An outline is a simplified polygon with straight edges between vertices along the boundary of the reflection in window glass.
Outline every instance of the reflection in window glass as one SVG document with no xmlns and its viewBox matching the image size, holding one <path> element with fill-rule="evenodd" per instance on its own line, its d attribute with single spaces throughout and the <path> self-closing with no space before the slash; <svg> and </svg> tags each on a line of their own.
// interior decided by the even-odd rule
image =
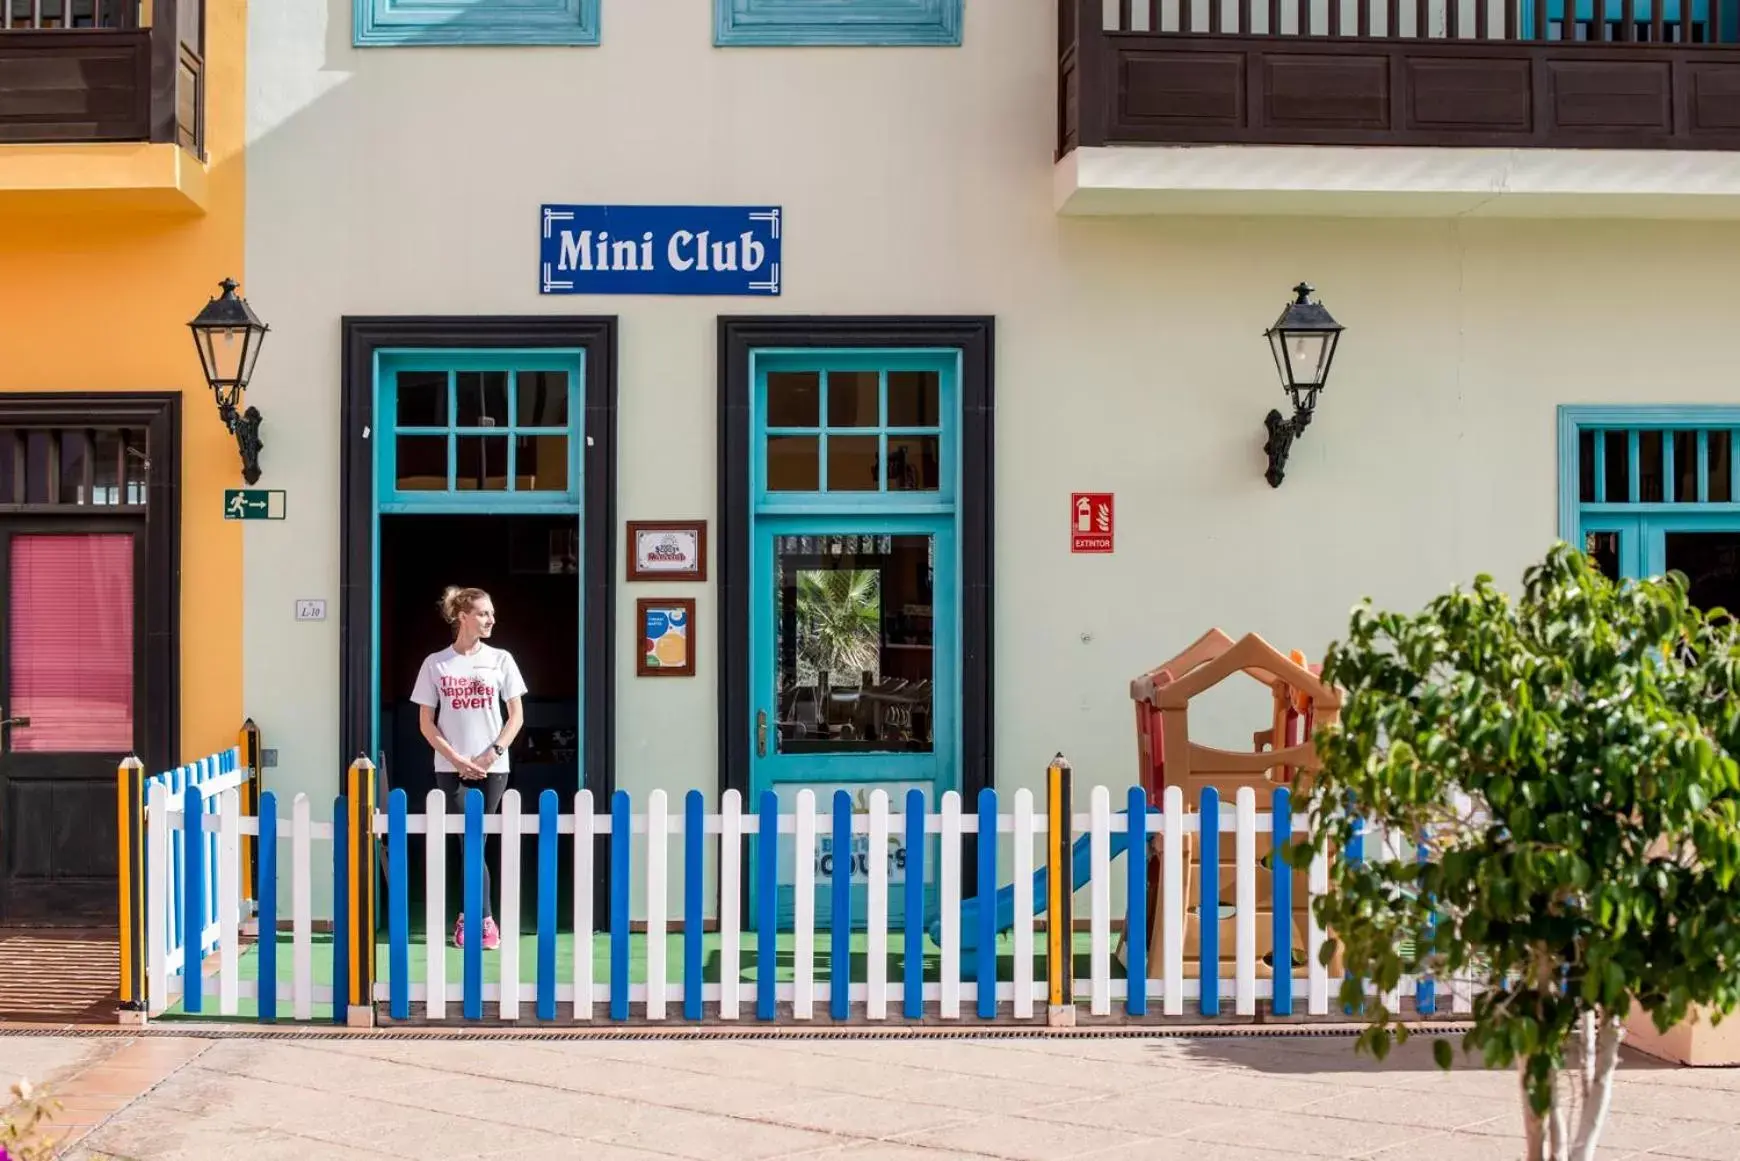
<svg viewBox="0 0 1740 1161">
<path fill-rule="evenodd" d="M 464 428 L 491 427 L 506 427 L 508 423 L 507 384 L 507 373 L 502 371 L 460 372 L 455 375 L 457 402 L 457 426 Z"/>
<path fill-rule="evenodd" d="M 874 427 L 880 423 L 880 375 L 875 372 L 847 372 L 836 371 L 827 373 L 828 427 Z"/>
<path fill-rule="evenodd" d="M 516 441 L 515 490 L 564 492 L 569 488 L 568 441 L 564 436 L 519 436 Z"/>
<path fill-rule="evenodd" d="M 779 536 L 775 543 L 775 678 L 778 694 L 777 747 L 780 753 L 932 752 L 934 538 L 927 536 Z"/>
<path fill-rule="evenodd" d="M 1732 502 L 1732 433 L 1727 430 L 1708 431 L 1708 502 Z"/>
<path fill-rule="evenodd" d="M 933 435 L 915 436 L 899 436 L 890 434 L 887 443 L 887 486 L 890 491 L 937 491 L 939 487 L 939 438 Z"/>
<path fill-rule="evenodd" d="M 766 441 L 766 490 L 770 492 L 812 492 L 820 489 L 819 439 L 814 436 L 771 436 Z"/>
<path fill-rule="evenodd" d="M 767 375 L 766 426 L 770 428 L 815 428 L 820 426 L 820 375 L 816 372 L 774 372 Z"/>
<path fill-rule="evenodd" d="M 1666 569 L 1685 573 L 1690 584 L 1689 599 L 1693 605 L 1704 610 L 1722 609 L 1732 613 L 1740 612 L 1740 532 L 1727 531 L 1710 533 L 1696 532 L 1667 533 L 1666 538 Z"/>
<path fill-rule="evenodd" d="M 398 491 L 446 491 L 448 484 L 448 439 L 444 436 L 399 436 L 396 442 L 396 458 L 395 483 Z"/>
<path fill-rule="evenodd" d="M 1608 578 L 1616 581 L 1620 579 L 1619 533 L 1610 532 L 1590 532 L 1585 535 L 1584 553 L 1591 557 L 1597 568 Z"/>
<path fill-rule="evenodd" d="M 516 405 L 515 426 L 520 427 L 566 427 L 568 423 L 568 375 L 564 372 L 518 371 L 516 375 Z"/>
<path fill-rule="evenodd" d="M 880 442 L 877 436 L 852 436 L 830 435 L 828 442 L 828 461 L 827 490 L 831 492 L 876 491 L 881 487 L 878 461 Z"/>
<path fill-rule="evenodd" d="M 396 423 L 398 427 L 446 427 L 448 423 L 448 376 L 446 372 L 401 372 L 397 377 L 397 414 Z"/>
<path fill-rule="evenodd" d="M 939 374 L 934 371 L 900 371 L 890 373 L 888 377 L 887 421 L 890 427 L 936 427 L 940 425 L 939 388 Z"/>
<path fill-rule="evenodd" d="M 1622 430 L 1605 432 L 1605 501 L 1609 503 L 1632 503 L 1630 493 L 1630 445 L 1628 432 Z"/>
<path fill-rule="evenodd" d="M 455 491 L 505 491 L 507 487 L 507 463 L 508 441 L 505 437 L 487 436 L 459 436 L 456 443 Z"/>
</svg>

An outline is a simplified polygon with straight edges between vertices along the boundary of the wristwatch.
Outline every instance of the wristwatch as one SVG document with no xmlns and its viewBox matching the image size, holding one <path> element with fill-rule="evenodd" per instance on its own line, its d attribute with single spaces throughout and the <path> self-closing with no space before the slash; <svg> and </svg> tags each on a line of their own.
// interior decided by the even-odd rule
<svg viewBox="0 0 1740 1161">
<path fill-rule="evenodd" d="M 504 747 L 498 743 L 492 743 L 492 749 L 497 756 L 502 756 L 505 752 Z"/>
</svg>

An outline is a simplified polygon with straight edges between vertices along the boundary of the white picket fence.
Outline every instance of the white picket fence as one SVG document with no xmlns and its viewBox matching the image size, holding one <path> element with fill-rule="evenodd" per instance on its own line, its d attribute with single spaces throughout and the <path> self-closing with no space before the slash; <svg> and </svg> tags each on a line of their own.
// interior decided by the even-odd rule
<svg viewBox="0 0 1740 1161">
<path fill-rule="evenodd" d="M 636 814 L 622 792 L 601 813 L 587 790 L 575 794 L 562 814 L 552 791 L 528 814 L 512 789 L 495 815 L 452 813 L 440 792 L 430 792 L 422 814 L 411 814 L 400 791 L 373 818 L 388 872 L 372 996 L 396 1020 L 814 1020 L 820 1014 L 838 1021 L 909 1019 L 1044 1020 L 1048 983 L 1033 954 L 1045 898 L 1035 896 L 1036 849 L 1048 831 L 1043 805 L 1023 788 L 1004 813 L 994 796 L 970 814 L 953 791 L 920 815 L 895 810 L 885 791 L 877 790 L 848 826 L 878 851 L 895 835 L 935 837 L 936 862 L 925 856 L 921 879 L 939 902 L 938 972 L 924 973 L 922 957 L 890 971 L 890 902 L 898 889 L 883 859 L 866 860 L 863 902 L 864 978 L 818 978 L 818 951 L 838 965 L 848 940 L 816 922 L 817 844 L 847 825 L 843 814 L 819 809 L 813 791 L 800 790 L 790 811 L 745 811 L 739 793 L 727 790 L 716 810 L 703 810 L 698 795 L 675 814 L 664 791 L 653 791 Z M 1234 843 L 1236 884 L 1230 972 L 1197 970 L 1185 957 L 1185 837 L 1204 835 L 1203 813 L 1187 810 L 1176 787 L 1167 791 L 1162 812 L 1144 811 L 1146 836 L 1158 840 L 1162 865 L 1160 961 L 1133 1004 L 1125 965 L 1116 963 L 1114 930 L 1129 906 L 1113 907 L 1113 882 L 1132 883 L 1129 865 L 1114 865 L 1114 847 L 1132 828 L 1103 785 L 1089 792 L 1089 811 L 1072 815 L 1071 838 L 1086 835 L 1088 874 L 1074 896 L 1087 902 L 1090 971 L 1074 981 L 1073 997 L 1093 1017 L 1124 1018 L 1255 1017 L 1260 1002 L 1276 1000 L 1275 979 L 1258 977 L 1258 881 L 1257 836 L 1272 833 L 1275 818 L 1244 788 L 1211 829 Z M 215 974 L 218 1014 L 233 1016 L 244 998 L 258 999 L 262 1019 L 276 1019 L 283 1001 L 298 1021 L 333 1001 L 335 988 L 314 983 L 311 876 L 315 843 L 333 843 L 334 823 L 312 821 L 305 795 L 273 829 L 288 845 L 292 906 L 290 979 L 242 979 L 239 838 L 259 832 L 259 819 L 240 816 L 234 789 L 222 789 L 202 828 L 217 832 L 216 968 L 198 967 L 194 1009 L 205 1011 L 206 980 Z M 483 834 L 501 835 L 494 915 L 502 935 L 495 981 L 484 982 L 484 954 L 469 936 L 459 972 L 450 971 L 447 843 L 425 844 L 423 933 L 412 939 L 406 901 L 408 835 L 464 835 L 459 863 L 481 865 Z M 962 842 L 990 819 L 1013 872 L 1012 922 L 994 924 L 1009 936 L 1004 961 L 1012 976 L 981 995 L 981 982 L 994 979 L 997 959 L 962 950 Z M 190 991 L 186 953 L 165 938 L 173 902 L 164 889 L 170 835 L 186 827 L 187 812 L 160 786 L 149 797 L 149 1012 L 159 1014 Z M 1284 972 L 1298 1015 L 1340 1017 L 1339 980 L 1319 960 L 1324 932 L 1311 917 L 1300 975 Z M 765 850 L 744 857 L 745 842 L 769 831 L 791 855 L 796 913 L 787 933 L 773 932 Z M 665 943 L 684 915 L 715 908 L 718 928 L 703 950 L 718 962 L 717 981 L 703 981 L 700 927 L 683 927 L 685 941 L 674 965 Z M 556 855 L 559 842 L 572 854 L 568 931 L 556 934 Z M 1433 982 L 1431 1006 L 1451 1015 L 1471 1011 L 1472 991 L 1460 981 Z M 593 914 L 600 838 L 610 866 L 607 914 Z M 1396 837 L 1371 834 L 1367 857 L 1415 857 Z M 261 897 L 276 892 L 277 844 L 262 849 Z M 630 930 L 629 901 L 636 878 L 644 889 L 644 932 Z M 646 983 L 629 979 L 630 945 L 644 940 Z M 1327 890 L 1328 868 L 1320 857 L 1307 876 L 1310 897 Z M 572 970 L 556 978 L 557 938 L 573 940 Z M 1422 981 L 1406 980 L 1382 999 L 1393 1013 Z M 1000 883 L 981 876 L 979 907 L 991 906 Z M 907 918 L 906 946 L 937 914 Z M 743 922 L 745 885 L 760 911 L 754 927 Z M 538 838 L 533 868 L 522 867 L 523 836 Z M 610 951 L 605 971 L 594 971 L 594 939 Z M 335 869 L 335 898 L 347 890 L 341 856 Z M 790 980 L 774 981 L 774 973 L 788 948 Z M 1273 961 L 1291 965 L 1290 943 Z"/>
</svg>

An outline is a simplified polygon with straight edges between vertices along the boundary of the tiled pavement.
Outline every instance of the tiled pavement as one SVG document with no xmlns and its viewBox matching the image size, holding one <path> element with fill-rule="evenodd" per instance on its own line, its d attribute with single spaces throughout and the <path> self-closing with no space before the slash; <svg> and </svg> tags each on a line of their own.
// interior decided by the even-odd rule
<svg viewBox="0 0 1740 1161">
<path fill-rule="evenodd" d="M 1345 1038 L 748 1040 L 207 1039 L 149 1036 L 84 1040 L 0 1036 L 0 1074 L 58 1074 L 68 1122 L 101 1122 L 63 1155 L 72 1158 L 470 1158 L 725 1161 L 801 1157 L 864 1161 L 1092 1157 L 1120 1161 L 1363 1157 L 1420 1161 L 1504 1161 L 1521 1155 L 1515 1079 L 1468 1067 L 1440 1075 L 1419 1041 L 1379 1065 L 1353 1055 Z M 1726 1161 L 1740 1158 L 1740 1071 L 1672 1069 L 1631 1057 L 1619 1077 L 1602 1161 L 1647 1157 Z"/>
</svg>

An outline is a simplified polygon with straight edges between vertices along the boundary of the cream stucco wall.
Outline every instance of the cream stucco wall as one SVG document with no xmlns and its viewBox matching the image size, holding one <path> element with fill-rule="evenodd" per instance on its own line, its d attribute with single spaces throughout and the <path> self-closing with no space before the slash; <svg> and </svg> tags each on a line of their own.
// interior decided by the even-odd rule
<svg viewBox="0 0 1740 1161">
<path fill-rule="evenodd" d="M 716 316 L 721 313 L 982 313 L 996 316 L 996 779 L 1002 788 L 1036 784 L 1050 754 L 1069 753 L 1084 782 L 1126 786 L 1135 766 L 1127 682 L 1216 624 L 1319 657 L 1361 595 L 1407 607 L 1483 569 L 1511 583 L 1555 536 L 1555 406 L 1570 402 L 1737 401 L 1727 315 L 1740 228 L 1724 224 L 1060 218 L 1052 206 L 1054 0 L 971 0 L 961 49 L 714 50 L 708 0 L 605 0 L 603 47 L 567 50 L 352 50 L 348 0 L 252 6 L 247 293 L 274 333 L 250 396 L 267 414 L 264 485 L 289 489 L 289 520 L 246 527 L 246 706 L 282 757 L 268 784 L 330 796 L 338 753 L 339 317 L 344 314 L 588 313 L 620 316 L 619 518 L 714 516 Z M 787 211 L 781 299 L 539 298 L 534 285 L 539 202 L 781 203 Z M 658 590 L 698 596 L 702 639 L 696 680 L 636 680 L 630 616 L 618 616 L 618 783 L 636 792 L 715 785 L 717 609 L 711 585 Z M 1310 279 L 1348 330 L 1325 400 L 1279 491 L 1262 481 L 1263 415 L 1282 400 L 1262 335 L 1298 279 Z M 1065 530 L 1071 490 L 1117 493 L 1117 553 L 1072 558 Z M 1206 722 L 1212 740 L 1249 743 L 1260 700 Z M 294 599 L 326 597 L 326 623 L 294 623 Z M 645 588 L 620 586 L 619 611 Z"/>
</svg>

